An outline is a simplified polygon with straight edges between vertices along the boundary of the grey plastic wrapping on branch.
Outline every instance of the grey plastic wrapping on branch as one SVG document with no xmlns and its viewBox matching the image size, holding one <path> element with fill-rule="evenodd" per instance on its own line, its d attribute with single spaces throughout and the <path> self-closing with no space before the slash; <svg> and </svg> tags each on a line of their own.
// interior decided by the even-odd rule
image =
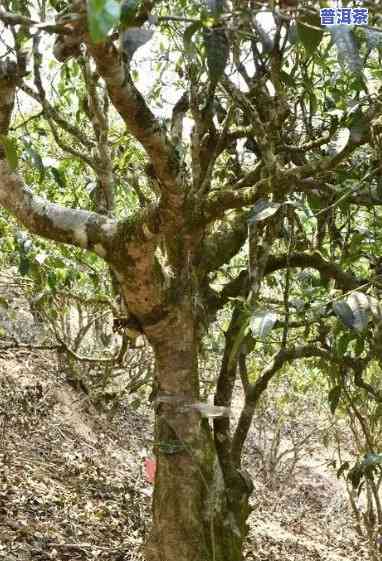
<svg viewBox="0 0 382 561">
<path fill-rule="evenodd" d="M 126 62 L 130 62 L 133 56 L 138 49 L 146 44 L 153 37 L 154 31 L 149 29 L 135 27 L 131 27 L 120 31 L 120 51 L 125 56 Z"/>
<path fill-rule="evenodd" d="M 223 12 L 224 6 L 224 0 L 205 0 L 206 4 L 208 10 L 213 13 L 216 14 Z"/>
<path fill-rule="evenodd" d="M 169 404 L 179 407 L 181 411 L 186 411 L 192 409 L 199 411 L 202 417 L 215 418 L 225 416 L 230 416 L 231 412 L 230 408 L 225 406 L 218 406 L 204 402 L 191 402 L 184 396 L 165 394 L 160 392 L 153 401 L 154 407 L 162 403 Z"/>
</svg>

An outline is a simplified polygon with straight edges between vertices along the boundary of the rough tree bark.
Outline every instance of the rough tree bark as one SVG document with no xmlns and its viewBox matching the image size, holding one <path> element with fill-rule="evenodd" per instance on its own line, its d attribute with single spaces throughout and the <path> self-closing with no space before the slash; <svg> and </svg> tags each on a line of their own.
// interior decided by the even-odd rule
<svg viewBox="0 0 382 561">
<path fill-rule="evenodd" d="M 249 513 L 248 500 L 251 489 L 245 478 L 237 474 L 236 478 L 228 482 L 224 480 L 209 420 L 191 405 L 199 403 L 198 346 L 198 327 L 190 297 L 186 295 L 165 320 L 146 330 L 154 350 L 157 362 L 157 389 L 154 404 L 156 413 L 155 448 L 158 464 L 153 505 L 153 531 L 147 549 L 147 560 L 152 561 L 198 560 L 209 561 L 240 561 L 242 557 L 242 546 L 247 532 L 237 524 L 239 509 L 245 521 Z M 234 495 L 237 500 L 236 504 L 231 500 Z"/>
</svg>

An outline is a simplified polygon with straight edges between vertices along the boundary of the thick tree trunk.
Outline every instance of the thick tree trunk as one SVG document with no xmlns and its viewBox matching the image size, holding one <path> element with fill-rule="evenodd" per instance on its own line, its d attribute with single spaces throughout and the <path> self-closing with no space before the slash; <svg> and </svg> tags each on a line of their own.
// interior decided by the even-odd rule
<svg viewBox="0 0 382 561">
<path fill-rule="evenodd" d="M 220 469 L 209 423 L 192 404 L 199 403 L 199 388 L 197 358 L 197 336 L 191 309 L 187 307 L 179 309 L 167 323 L 166 329 L 154 330 L 151 337 L 157 360 L 157 389 L 154 404 L 156 412 L 155 449 L 157 460 L 157 469 L 153 502 L 153 525 L 151 537 L 146 549 L 147 561 L 240 561 L 242 557 L 242 547 L 246 532 L 246 519 L 249 512 L 248 505 L 249 487 L 240 475 L 231 483 L 234 488 L 227 489 Z"/>
</svg>

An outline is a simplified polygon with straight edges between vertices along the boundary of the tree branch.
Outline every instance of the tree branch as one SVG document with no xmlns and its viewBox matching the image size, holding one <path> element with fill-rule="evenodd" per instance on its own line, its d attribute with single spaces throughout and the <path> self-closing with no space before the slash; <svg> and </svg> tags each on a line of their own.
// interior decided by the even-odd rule
<svg viewBox="0 0 382 561">
<path fill-rule="evenodd" d="M 176 151 L 169 139 L 166 132 L 149 108 L 141 94 L 135 86 L 127 69 L 122 62 L 120 54 L 112 42 L 93 44 L 89 36 L 85 34 L 85 41 L 89 51 L 96 63 L 98 71 L 106 83 L 110 98 L 114 106 L 121 116 L 125 123 L 129 132 L 141 143 L 150 158 L 164 194 L 171 195 L 179 195 L 179 184 L 178 177 L 181 170 L 180 162 Z"/>
<path fill-rule="evenodd" d="M 342 270 L 338 265 L 325 259 L 318 251 L 311 253 L 292 253 L 289 257 L 289 261 L 290 267 L 312 268 L 318 270 L 324 279 L 332 279 L 336 280 L 337 288 L 347 291 L 353 290 L 357 288 L 366 281 L 360 280 L 353 276 L 353 274 Z M 286 254 L 279 256 L 270 256 L 267 265 L 265 274 L 270 274 L 280 269 L 286 268 L 288 258 Z"/>
<path fill-rule="evenodd" d="M 269 177 L 259 178 L 259 168 L 257 167 L 244 178 L 235 184 L 228 185 L 220 191 L 210 193 L 208 197 L 199 202 L 199 210 L 202 221 L 211 222 L 223 216 L 225 211 L 232 209 L 253 205 L 259 197 L 267 194 L 277 185 L 280 195 L 299 191 L 299 186 L 304 179 L 322 177 L 322 175 L 334 169 L 353 153 L 355 149 L 369 140 L 368 131 L 356 138 L 350 139 L 346 147 L 333 157 L 323 157 L 318 162 L 310 163 L 287 169 L 280 169 L 276 164 L 272 169 L 272 152 L 268 152 L 269 164 Z M 375 106 L 368 111 L 368 117 L 370 120 L 377 110 Z"/>
<path fill-rule="evenodd" d="M 307 345 L 288 349 L 282 349 L 276 354 L 271 362 L 263 371 L 255 383 L 250 385 L 247 389 L 245 404 L 240 416 L 232 442 L 232 460 L 236 466 L 240 466 L 243 447 L 250 428 L 257 404 L 262 395 L 266 390 L 270 381 L 281 369 L 286 364 L 296 359 L 315 357 L 320 357 L 328 359 L 332 356 L 329 352 L 312 345 Z"/>
<path fill-rule="evenodd" d="M 238 305 L 233 311 L 230 324 L 225 334 L 225 344 L 223 357 L 217 382 L 214 403 L 215 405 L 220 406 L 231 407 L 232 395 L 237 373 L 237 356 L 235 360 L 230 360 L 235 344 L 241 328 L 241 315 Z M 231 459 L 231 447 L 230 420 L 229 416 L 224 416 L 214 419 L 214 439 L 224 477 L 229 477 L 232 468 Z"/>
<path fill-rule="evenodd" d="M 106 258 L 108 253 L 112 250 L 112 243 L 117 232 L 117 223 L 106 219 L 100 215 L 86 211 L 68 208 L 52 203 L 34 194 L 24 183 L 20 177 L 10 169 L 9 165 L 5 158 L 4 150 L 0 148 L 0 204 L 9 211 L 25 226 L 33 233 L 56 241 L 70 244 L 95 251 L 99 255 Z M 18 81 L 24 70 L 15 64 L 7 61 L 0 66 L 0 100 L 5 100 L 5 104 L 0 102 L 0 131 L 1 135 L 7 135 L 14 103 L 15 92 Z"/>
<path fill-rule="evenodd" d="M 14 26 L 19 25 L 25 27 L 35 27 L 39 29 L 39 30 L 43 30 L 49 33 L 58 33 L 71 35 L 74 32 L 63 24 L 56 25 L 38 21 L 16 14 L 12 13 L 0 8 L 0 20 L 7 25 L 11 25 Z"/>
<path fill-rule="evenodd" d="M 102 257 L 107 258 L 108 253 L 113 251 L 113 240 L 117 232 L 117 222 L 109 220 L 101 215 L 87 211 L 68 208 L 52 203 L 41 197 L 35 196 L 29 188 L 25 186 L 22 180 L 16 173 L 12 173 L 5 159 L 0 159 L 0 204 L 11 213 L 26 227 L 33 233 L 58 242 L 66 243 L 94 251 Z"/>
</svg>

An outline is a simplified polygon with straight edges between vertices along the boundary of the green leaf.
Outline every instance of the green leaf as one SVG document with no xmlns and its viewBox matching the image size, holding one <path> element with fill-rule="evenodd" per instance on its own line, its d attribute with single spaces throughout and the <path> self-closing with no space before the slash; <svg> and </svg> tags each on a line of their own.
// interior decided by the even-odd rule
<svg viewBox="0 0 382 561">
<path fill-rule="evenodd" d="M 121 6 L 120 21 L 123 28 L 134 26 L 138 8 L 140 4 L 140 0 L 124 0 Z"/>
<path fill-rule="evenodd" d="M 227 36 L 224 28 L 218 27 L 209 29 L 204 27 L 203 36 L 207 59 L 207 64 L 209 76 L 211 83 L 216 84 L 220 79 L 223 76 L 229 54 L 229 46 Z"/>
<path fill-rule="evenodd" d="M 13 172 L 17 168 L 18 162 L 18 155 L 17 144 L 16 140 L 5 135 L 0 135 L 0 142 L 4 148 L 6 158 L 11 169 Z"/>
<path fill-rule="evenodd" d="M 289 42 L 293 45 L 297 44 L 299 40 L 298 32 L 297 30 L 297 26 L 295 22 L 291 22 L 291 23 L 288 30 L 287 37 Z"/>
<path fill-rule="evenodd" d="M 365 347 L 365 338 L 361 337 L 363 338 L 358 338 L 355 347 L 355 355 L 358 357 L 360 357 Z"/>
<path fill-rule="evenodd" d="M 361 465 L 365 467 L 375 466 L 380 465 L 382 465 L 382 454 L 368 453 L 363 460 Z"/>
<path fill-rule="evenodd" d="M 207 9 L 213 14 L 216 15 L 222 14 L 224 6 L 224 1 L 222 0 L 206 0 Z"/>
<path fill-rule="evenodd" d="M 348 327 L 353 328 L 353 322 L 354 320 L 352 311 L 350 307 L 346 301 L 338 301 L 340 302 L 336 302 L 333 306 L 333 309 L 338 318 L 342 320 L 343 323 Z"/>
<path fill-rule="evenodd" d="M 323 30 L 317 29 L 320 28 L 320 16 L 314 14 L 303 17 L 297 23 L 297 31 L 298 37 L 305 49 L 308 55 L 312 55 L 319 45 L 322 39 L 323 35 Z"/>
<path fill-rule="evenodd" d="M 30 266 L 31 264 L 29 259 L 25 253 L 26 252 L 20 251 L 20 255 L 19 268 L 18 268 L 20 275 L 24 276 L 25 275 L 30 271 Z"/>
<path fill-rule="evenodd" d="M 338 340 L 336 345 L 338 354 L 341 356 L 345 355 L 349 345 L 350 341 L 353 339 L 354 335 L 348 332 L 346 332 Z"/>
<path fill-rule="evenodd" d="M 347 302 L 352 311 L 354 318 L 353 323 L 353 327 L 356 331 L 363 332 L 367 327 L 369 319 L 369 314 L 370 304 L 368 296 L 366 294 L 359 292 L 354 292 L 347 297 Z"/>
<path fill-rule="evenodd" d="M 250 326 L 253 336 L 257 338 L 264 339 L 270 332 L 274 326 L 278 318 L 277 314 L 275 312 L 267 310 L 262 311 L 257 311 L 253 314 L 250 322 Z"/>
<path fill-rule="evenodd" d="M 361 111 L 359 110 L 353 113 L 352 112 L 349 122 L 349 126 L 351 134 L 351 138 L 353 142 L 359 142 L 364 135 L 369 134 L 370 127 L 370 123 L 368 117 Z"/>
<path fill-rule="evenodd" d="M 316 212 L 322 209 L 325 203 L 324 204 L 324 199 L 321 198 L 321 197 L 309 192 L 308 194 L 307 192 L 307 199 L 311 210 Z"/>
<path fill-rule="evenodd" d="M 335 313 L 343 322 L 347 326 L 359 332 L 363 332 L 367 328 L 369 320 L 369 311 L 371 306 L 369 298 L 366 294 L 357 291 L 352 293 L 345 299 L 335 303 L 333 309 Z"/>
<path fill-rule="evenodd" d="M 32 163 L 32 164 L 40 173 L 39 182 L 40 180 L 40 184 L 44 178 L 45 174 L 45 169 L 42 158 L 38 152 L 29 144 L 28 144 L 25 149 Z"/>
<path fill-rule="evenodd" d="M 64 191 L 66 187 L 65 175 L 64 174 L 60 169 L 53 166 L 49 168 L 56 182 L 60 188 Z"/>
<path fill-rule="evenodd" d="M 311 114 L 315 114 L 317 112 L 318 106 L 318 101 L 316 95 L 312 92 L 310 92 L 309 96 L 310 108 L 310 112 Z"/>
<path fill-rule="evenodd" d="M 104 41 L 112 28 L 119 23 L 121 8 L 120 3 L 116 0 L 88 0 L 88 19 L 89 29 L 92 40 L 96 43 Z"/>
<path fill-rule="evenodd" d="M 294 78 L 289 74 L 286 72 L 282 70 L 280 72 L 280 78 L 283 83 L 288 86 L 294 88 L 296 87 L 296 82 Z"/>
<path fill-rule="evenodd" d="M 332 414 L 334 414 L 339 404 L 340 399 L 342 390 L 342 386 L 340 385 L 336 385 L 329 391 L 328 398 L 330 406 L 330 410 Z"/>
<path fill-rule="evenodd" d="M 382 403 L 378 403 L 378 404 L 375 410 L 373 417 L 377 419 L 380 419 L 382 416 Z"/>
<path fill-rule="evenodd" d="M 281 203 L 276 203 L 272 202 L 262 199 L 260 199 L 255 205 L 248 221 L 250 224 L 254 224 L 258 222 L 263 221 L 269 218 L 275 214 L 279 209 L 281 207 Z"/>
<path fill-rule="evenodd" d="M 53 291 L 55 291 L 57 284 L 57 277 L 54 271 L 49 271 L 48 275 L 47 276 L 47 281 L 49 288 Z"/>
<path fill-rule="evenodd" d="M 183 38 L 184 47 L 186 52 L 186 54 L 191 54 L 193 51 L 194 47 L 192 42 L 192 38 L 195 33 L 200 29 L 202 25 L 201 22 L 193 22 L 192 24 L 187 27 L 184 33 Z"/>
<path fill-rule="evenodd" d="M 336 133 L 333 139 L 328 145 L 328 150 L 330 155 L 336 155 L 340 153 L 344 150 L 348 143 L 350 139 L 351 134 L 349 128 L 340 128 Z"/>
</svg>

